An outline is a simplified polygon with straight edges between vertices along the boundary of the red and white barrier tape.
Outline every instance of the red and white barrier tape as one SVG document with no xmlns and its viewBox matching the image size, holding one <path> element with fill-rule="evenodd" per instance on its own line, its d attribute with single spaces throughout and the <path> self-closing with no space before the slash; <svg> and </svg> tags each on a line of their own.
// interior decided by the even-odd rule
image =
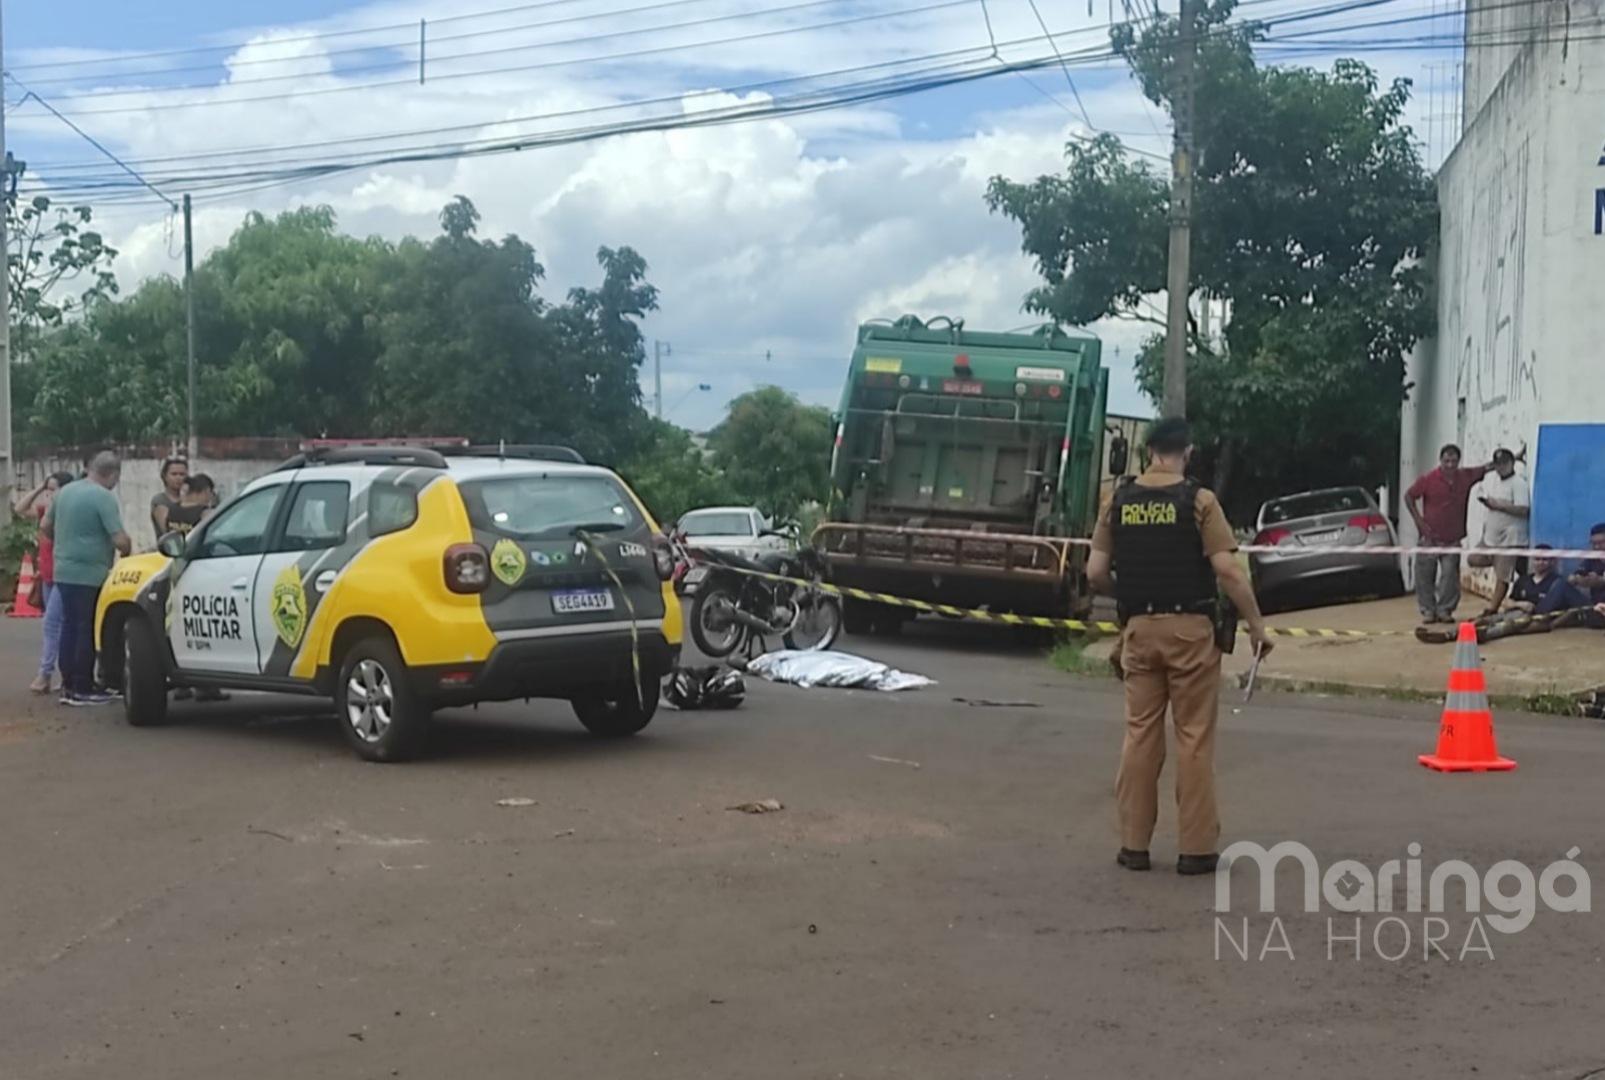
<svg viewBox="0 0 1605 1080">
<path fill-rule="evenodd" d="M 1250 554 L 1275 554 L 1289 557 L 1330 554 L 1389 555 L 1444 555 L 1469 556 L 1476 555 L 1560 559 L 1584 559 L 1605 560 L 1605 551 L 1586 549 L 1493 548 L 1471 547 L 1423 546 L 1344 544 L 1302 545 L 1292 543 L 1280 545 L 1241 544 L 1237 550 Z M 1087 538 L 1062 538 L 1070 544 L 1077 546 L 1090 546 L 1092 542 Z"/>
<path fill-rule="evenodd" d="M 1605 551 L 1582 549 L 1499 548 L 1428 546 L 1382 546 L 1329 544 L 1325 545 L 1242 545 L 1239 550 L 1252 554 L 1277 554 L 1291 556 L 1318 554 L 1435 555 L 1547 558 L 1552 559 L 1590 559 L 1605 560 Z"/>
</svg>

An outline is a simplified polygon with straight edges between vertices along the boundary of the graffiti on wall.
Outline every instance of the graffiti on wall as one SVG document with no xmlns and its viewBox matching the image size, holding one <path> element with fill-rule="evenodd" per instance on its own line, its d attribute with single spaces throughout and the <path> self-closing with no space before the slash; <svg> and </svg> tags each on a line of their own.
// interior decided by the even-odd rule
<svg viewBox="0 0 1605 1080">
<path fill-rule="evenodd" d="M 1528 139 L 1521 138 L 1495 151 L 1500 158 L 1478 174 L 1472 197 L 1473 210 L 1455 244 L 1453 270 L 1463 287 L 1454 290 L 1447 321 L 1458 345 L 1457 396 L 1467 400 L 1473 412 L 1484 415 L 1498 412 L 1496 426 L 1523 425 L 1510 406 L 1536 404 L 1538 354 L 1528 343 L 1523 331 L 1530 176 Z"/>
</svg>

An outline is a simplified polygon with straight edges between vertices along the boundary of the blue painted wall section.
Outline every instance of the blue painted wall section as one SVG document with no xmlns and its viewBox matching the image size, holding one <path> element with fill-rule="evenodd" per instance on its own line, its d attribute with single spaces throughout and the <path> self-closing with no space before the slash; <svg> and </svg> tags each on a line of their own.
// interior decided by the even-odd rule
<svg viewBox="0 0 1605 1080">
<path fill-rule="evenodd" d="M 1533 487 L 1531 530 L 1534 541 L 1564 548 L 1587 548 L 1590 528 L 1596 522 L 1605 521 L 1605 424 L 1542 424 L 1539 429 L 1538 450 Z"/>
</svg>

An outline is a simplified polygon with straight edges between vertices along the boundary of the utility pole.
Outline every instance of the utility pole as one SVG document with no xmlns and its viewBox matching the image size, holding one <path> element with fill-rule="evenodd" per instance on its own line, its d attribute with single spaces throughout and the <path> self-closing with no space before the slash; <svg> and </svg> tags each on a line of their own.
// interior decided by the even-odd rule
<svg viewBox="0 0 1605 1080">
<path fill-rule="evenodd" d="M 198 434 L 196 418 L 197 374 L 195 339 L 195 323 L 193 273 L 193 244 L 191 210 L 191 196 L 186 193 L 183 198 L 184 252 L 184 287 L 186 310 L 187 356 L 187 409 L 188 413 L 187 432 L 188 459 L 193 462 L 198 459 Z"/>
<path fill-rule="evenodd" d="M 183 196 L 184 250 L 187 345 L 188 418 L 187 423 L 189 457 L 194 460 L 198 451 L 196 419 L 196 370 L 193 283 L 193 241 L 191 221 L 191 197 L 187 194 Z M 0 294 L 0 450 L 5 456 L 0 468 L 9 470 L 11 466 L 10 349 L 9 337 L 7 244 L 4 225 L 0 222 Z M 7 71 L 5 78 L 25 91 L 22 101 L 34 101 L 106 157 L 165 202 L 172 213 L 180 212 L 181 206 L 44 98 L 24 86 Z M 0 158 L 6 161 L 6 199 L 11 197 L 12 163 L 4 151 L 4 100 L 0 94 Z M 0 521 L 9 518 L 8 503 L 0 513 Z M 0 481 L 0 486 L 9 487 L 8 477 Z"/>
<path fill-rule="evenodd" d="M 660 420 L 663 418 L 663 399 L 661 362 L 664 355 L 672 355 L 671 345 L 655 339 L 654 344 L 655 389 L 654 396 L 656 418 Z"/>
<path fill-rule="evenodd" d="M 1172 188 L 1169 208 L 1168 307 L 1162 414 L 1166 417 L 1186 416 L 1186 362 L 1188 350 L 1188 314 L 1190 287 L 1190 233 L 1192 213 L 1194 174 L 1193 120 L 1194 116 L 1195 0 L 1180 0 L 1179 28 L 1172 94 L 1173 124 Z"/>
<path fill-rule="evenodd" d="M 0 463 L 0 521 L 11 521 L 11 489 L 15 476 L 12 456 L 13 440 L 11 406 L 11 370 L 9 320 L 9 240 L 4 213 L 0 213 L 0 454 L 4 455 Z M 11 162 L 6 150 L 4 118 L 4 93 L 0 93 L 0 166 L 0 198 L 6 202 L 0 211 L 8 210 L 12 199 L 12 185 Z M 3 53 L 3 25 L 0 25 L 0 53 Z"/>
</svg>

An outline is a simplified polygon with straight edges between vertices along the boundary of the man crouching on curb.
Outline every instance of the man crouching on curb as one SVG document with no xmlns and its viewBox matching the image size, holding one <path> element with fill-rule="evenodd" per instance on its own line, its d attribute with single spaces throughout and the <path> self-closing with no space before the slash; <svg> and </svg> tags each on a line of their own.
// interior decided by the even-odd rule
<svg viewBox="0 0 1605 1080">
<path fill-rule="evenodd" d="M 1251 587 L 1236 559 L 1236 539 L 1215 495 L 1183 476 L 1193 446 L 1185 419 L 1160 420 L 1147 434 L 1150 469 L 1117 492 L 1095 528 L 1087 571 L 1093 588 L 1117 598 L 1122 629 L 1118 657 L 1125 676 L 1126 730 L 1116 788 L 1122 845 L 1116 862 L 1133 871 L 1150 869 L 1149 845 L 1158 813 L 1158 781 L 1166 753 L 1165 715 L 1171 711 L 1178 751 L 1179 874 L 1208 874 L 1217 868 L 1219 824 L 1214 788 L 1213 762 L 1222 652 L 1214 633 L 1218 584 L 1248 623 L 1253 648 L 1262 656 L 1272 648 Z"/>
</svg>

